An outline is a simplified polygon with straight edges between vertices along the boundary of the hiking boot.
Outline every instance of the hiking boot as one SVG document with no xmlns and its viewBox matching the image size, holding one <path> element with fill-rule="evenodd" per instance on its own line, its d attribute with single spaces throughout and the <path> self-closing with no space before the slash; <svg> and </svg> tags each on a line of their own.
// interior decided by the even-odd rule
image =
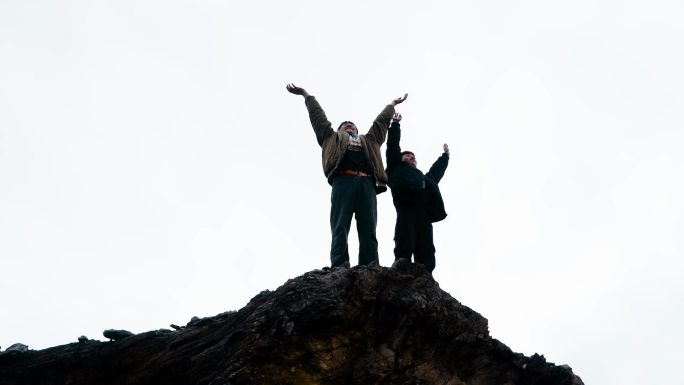
<svg viewBox="0 0 684 385">
<path fill-rule="evenodd" d="M 330 268 L 334 269 L 337 268 L 344 269 L 348 269 L 350 268 L 350 264 L 349 261 L 345 261 L 343 264 L 337 266 L 333 266 Z"/>
<path fill-rule="evenodd" d="M 399 258 L 394 261 L 394 262 L 391 267 L 391 268 L 399 270 L 402 270 L 406 268 L 410 265 L 410 261 L 408 259 L 404 258 Z"/>
</svg>

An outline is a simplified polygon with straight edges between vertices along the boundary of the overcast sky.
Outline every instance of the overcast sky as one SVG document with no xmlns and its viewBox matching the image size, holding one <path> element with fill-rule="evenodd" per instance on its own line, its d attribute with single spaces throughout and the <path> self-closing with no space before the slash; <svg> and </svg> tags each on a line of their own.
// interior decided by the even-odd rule
<svg viewBox="0 0 684 385">
<path fill-rule="evenodd" d="M 441 288 L 488 319 L 491 335 L 518 352 L 543 354 L 551 362 L 570 365 L 587 385 L 682 385 L 684 302 L 684 153 L 684 74 L 684 7 L 680 1 L 348 1 L 332 4 L 322 1 L 65 1 L 1 0 L 0 5 L 0 346 L 4 349 L 18 341 L 37 349 L 74 342 L 81 335 L 103 340 L 102 330 L 117 327 L 139 333 L 242 307 L 261 290 L 277 288 L 288 279 L 329 264 L 329 188 L 320 165 L 320 154 L 302 98 L 285 92 L 290 81 L 316 96 L 334 125 L 351 119 L 364 131 L 386 104 L 407 91 L 408 100 L 396 108 L 403 116 L 402 148 L 414 150 L 420 168 L 426 171 L 448 142 L 452 157 L 441 187 L 449 217 L 435 225 L 436 276 Z M 378 235 L 381 265 L 391 265 L 395 214 L 389 192 L 378 196 Z M 349 237 L 353 264 L 358 260 L 355 230 Z"/>
</svg>

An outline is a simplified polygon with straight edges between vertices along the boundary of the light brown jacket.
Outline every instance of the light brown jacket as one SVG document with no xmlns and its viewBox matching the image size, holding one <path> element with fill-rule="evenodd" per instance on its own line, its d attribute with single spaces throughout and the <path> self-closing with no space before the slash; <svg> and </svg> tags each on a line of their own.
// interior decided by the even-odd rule
<svg viewBox="0 0 684 385">
<path fill-rule="evenodd" d="M 305 98 L 305 103 L 309 113 L 310 120 L 318 142 L 322 149 L 322 164 L 324 173 L 331 185 L 334 172 L 344 156 L 349 142 L 349 134 L 342 131 L 334 131 L 322 108 L 313 95 Z M 387 179 L 381 155 L 380 147 L 385 142 L 388 128 L 395 110 L 393 105 L 387 105 L 377 117 L 366 135 L 359 135 L 363 150 L 370 166 L 375 180 L 377 193 L 381 193 L 387 190 Z"/>
</svg>

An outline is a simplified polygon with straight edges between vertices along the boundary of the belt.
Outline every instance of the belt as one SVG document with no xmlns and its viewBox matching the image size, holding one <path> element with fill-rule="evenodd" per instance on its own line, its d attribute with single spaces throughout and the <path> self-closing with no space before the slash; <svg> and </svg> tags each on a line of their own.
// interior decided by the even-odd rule
<svg viewBox="0 0 684 385">
<path fill-rule="evenodd" d="M 357 176 L 366 177 L 371 175 L 361 171 L 353 170 L 339 170 L 335 172 L 336 175 L 347 174 L 345 175 Z"/>
</svg>

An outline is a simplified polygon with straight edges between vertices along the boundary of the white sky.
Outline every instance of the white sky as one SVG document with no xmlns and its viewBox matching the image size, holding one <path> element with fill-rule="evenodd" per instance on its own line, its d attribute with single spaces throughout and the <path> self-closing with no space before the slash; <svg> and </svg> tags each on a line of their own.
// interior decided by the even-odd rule
<svg viewBox="0 0 684 385">
<path fill-rule="evenodd" d="M 453 156 L 441 185 L 449 218 L 435 225 L 436 277 L 443 289 L 490 320 L 491 335 L 523 354 L 543 353 L 551 363 L 568 364 L 590 385 L 684 384 L 680 372 L 684 342 L 684 282 L 684 209 L 683 38 L 684 5 L 676 1 L 426 1 L 347 1 L 332 5 L 323 1 L 61 1 L 3 0 L 0 4 L 0 347 L 21 341 L 35 350 L 76 341 L 80 334 L 101 340 L 104 328 L 120 328 L 142 332 L 241 307 L 261 290 L 277 288 L 288 279 L 329 264 L 329 189 L 320 167 L 320 153 L 301 98 L 285 92 L 286 83 L 295 82 L 317 97 L 335 126 L 345 119 L 367 128 L 386 103 L 408 91 L 409 99 L 397 109 L 404 115 L 402 145 L 415 153 L 425 171 L 448 142 Z M 389 192 L 378 197 L 381 265 L 391 265 L 395 214 Z M 356 263 L 356 234 L 352 231 L 350 247 Z"/>
</svg>

